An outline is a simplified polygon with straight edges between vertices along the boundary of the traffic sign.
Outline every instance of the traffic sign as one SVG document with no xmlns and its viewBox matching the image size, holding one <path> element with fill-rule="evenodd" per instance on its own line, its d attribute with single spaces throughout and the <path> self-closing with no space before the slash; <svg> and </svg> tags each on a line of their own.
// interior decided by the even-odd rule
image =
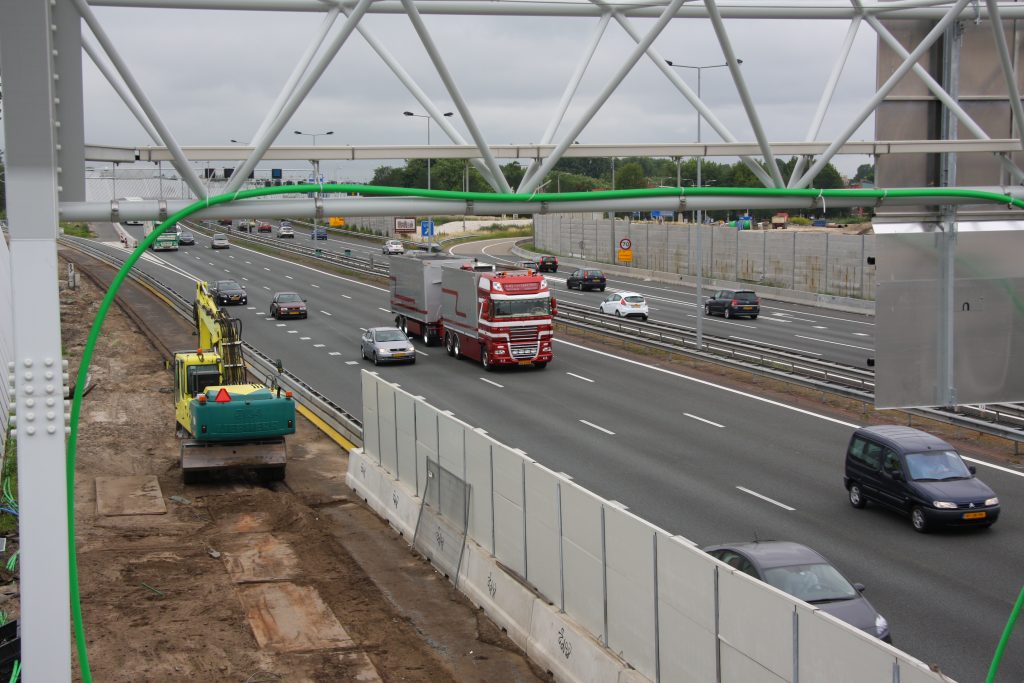
<svg viewBox="0 0 1024 683">
<path fill-rule="evenodd" d="M 619 240 L 619 248 L 622 250 L 632 250 L 632 243 L 630 237 L 625 237 Z"/>
<path fill-rule="evenodd" d="M 430 237 L 434 236 L 434 229 L 435 225 L 433 220 L 422 220 L 421 223 L 421 236 L 426 237 Z"/>
</svg>

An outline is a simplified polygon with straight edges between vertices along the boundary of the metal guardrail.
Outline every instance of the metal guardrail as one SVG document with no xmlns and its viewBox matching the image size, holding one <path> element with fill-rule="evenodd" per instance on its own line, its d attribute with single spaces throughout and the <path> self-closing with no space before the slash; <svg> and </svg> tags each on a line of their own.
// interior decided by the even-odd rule
<svg viewBox="0 0 1024 683">
<path fill-rule="evenodd" d="M 702 349 L 696 349 L 695 333 L 689 328 L 669 323 L 647 323 L 619 320 L 561 300 L 556 322 L 656 348 L 714 362 L 725 366 L 749 371 L 807 388 L 822 391 L 873 404 L 874 375 L 872 371 L 825 361 L 773 348 L 769 345 L 759 346 L 738 343 L 705 334 Z M 903 412 L 1013 441 L 1018 445 L 1024 441 L 1024 408 L 1009 405 L 991 406 L 960 405 L 951 410 L 927 408 L 903 409 Z M 368 259 L 340 256 L 331 251 L 285 245 L 277 238 L 261 238 L 250 234 L 231 232 L 234 236 L 283 251 L 298 254 L 376 276 L 387 277 L 389 270 L 386 264 L 371 263 Z M 218 231 L 208 226 L 188 222 L 204 233 Z M 295 386 L 306 386 L 299 378 L 294 377 Z M 330 423 L 328 417 L 320 416 Z"/>
<path fill-rule="evenodd" d="M 320 419 L 358 446 L 362 444 L 362 423 L 306 381 L 286 370 L 278 371 L 277 362 L 250 344 L 243 341 L 243 346 L 252 374 L 269 384 L 275 381 L 285 390 L 292 391 L 294 396 Z M 192 302 L 173 289 L 140 270 L 134 268 L 128 276 L 157 291 L 172 303 L 174 311 L 191 322 L 192 318 Z M 119 267 L 124 262 L 82 240 L 60 237 L 59 241 L 114 267 Z"/>
</svg>

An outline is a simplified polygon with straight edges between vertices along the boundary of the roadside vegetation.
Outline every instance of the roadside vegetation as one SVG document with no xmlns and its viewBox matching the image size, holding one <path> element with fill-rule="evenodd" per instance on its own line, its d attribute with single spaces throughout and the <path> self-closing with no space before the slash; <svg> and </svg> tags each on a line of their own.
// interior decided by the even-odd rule
<svg viewBox="0 0 1024 683">
<path fill-rule="evenodd" d="M 92 233 L 86 223 L 78 222 L 61 222 L 60 225 L 65 235 L 75 236 L 79 237 L 88 238 L 94 237 L 96 233 Z"/>
</svg>

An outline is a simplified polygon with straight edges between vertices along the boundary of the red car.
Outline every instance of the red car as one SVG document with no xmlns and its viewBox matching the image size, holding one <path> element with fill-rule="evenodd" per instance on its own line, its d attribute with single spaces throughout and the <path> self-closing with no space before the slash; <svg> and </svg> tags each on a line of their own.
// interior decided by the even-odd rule
<svg viewBox="0 0 1024 683">
<path fill-rule="evenodd" d="M 273 226 L 269 224 L 265 223 L 260 223 L 257 228 L 258 233 L 269 233 L 273 232 Z"/>
</svg>

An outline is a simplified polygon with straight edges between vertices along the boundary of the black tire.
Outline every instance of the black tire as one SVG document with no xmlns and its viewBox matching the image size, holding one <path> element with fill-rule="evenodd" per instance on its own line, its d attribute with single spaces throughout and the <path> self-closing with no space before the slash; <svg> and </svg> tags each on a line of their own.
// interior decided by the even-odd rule
<svg viewBox="0 0 1024 683">
<path fill-rule="evenodd" d="M 621 317 L 622 314 L 621 313 L 619 309 L 616 309 L 615 314 L 616 317 Z"/>
<path fill-rule="evenodd" d="M 457 359 L 462 359 L 463 357 L 461 350 L 461 344 L 459 338 L 457 334 L 453 334 L 454 342 L 454 349 L 453 356 Z"/>
<path fill-rule="evenodd" d="M 268 313 L 270 317 L 275 318 L 276 318 L 276 315 L 272 306 L 271 306 Z"/>
<path fill-rule="evenodd" d="M 605 286 L 601 286 L 599 289 L 599 291 L 604 292 L 606 288 Z"/>
<path fill-rule="evenodd" d="M 914 530 L 920 533 L 928 533 L 930 526 L 924 511 L 921 507 L 915 506 L 911 512 L 911 522 Z"/>
<path fill-rule="evenodd" d="M 432 345 L 433 339 L 429 332 L 429 328 L 425 325 L 423 325 L 421 338 L 424 345 L 428 347 Z"/>
<path fill-rule="evenodd" d="M 493 371 L 495 366 L 491 362 L 485 346 L 481 350 L 481 363 L 484 369 L 489 372 Z"/>
<path fill-rule="evenodd" d="M 727 319 L 731 319 L 732 317 L 731 311 L 730 307 L 726 307 L 724 310 L 723 316 Z"/>
<path fill-rule="evenodd" d="M 710 316 L 711 314 L 710 305 L 705 303 L 704 308 L 704 315 L 706 316 Z"/>
<path fill-rule="evenodd" d="M 361 357 L 364 361 L 367 357 L 365 352 L 365 348 L 361 345 L 360 346 L 360 351 Z"/>
<path fill-rule="evenodd" d="M 572 289 L 572 285 L 570 281 L 568 279 L 566 282 L 567 289 L 571 290 Z"/>
<path fill-rule="evenodd" d="M 534 364 L 534 368 L 538 370 L 544 370 L 547 366 L 548 365 L 548 361 L 543 361 L 545 362 L 535 362 Z"/>
<path fill-rule="evenodd" d="M 758 318 L 758 314 L 754 314 L 750 316 L 751 321 L 752 320 L 756 320 Z"/>
<path fill-rule="evenodd" d="M 849 495 L 849 501 L 852 506 L 857 509 L 861 509 L 865 508 L 867 502 L 863 495 L 863 492 L 859 484 L 854 482 L 850 485 L 848 493 Z"/>
<path fill-rule="evenodd" d="M 453 335 L 449 332 L 445 332 L 445 347 L 446 351 L 449 356 L 454 356 L 454 344 Z"/>
<path fill-rule="evenodd" d="M 372 360 L 375 366 L 379 366 L 380 362 L 376 352 L 375 350 L 373 356 Z"/>
<path fill-rule="evenodd" d="M 643 322 L 647 322 L 648 318 L 648 316 L 646 315 L 642 315 L 641 318 Z"/>
<path fill-rule="evenodd" d="M 261 482 L 273 482 L 284 481 L 286 476 L 286 465 L 279 466 L 281 467 L 267 468 L 263 468 L 256 470 L 258 480 Z"/>
</svg>

